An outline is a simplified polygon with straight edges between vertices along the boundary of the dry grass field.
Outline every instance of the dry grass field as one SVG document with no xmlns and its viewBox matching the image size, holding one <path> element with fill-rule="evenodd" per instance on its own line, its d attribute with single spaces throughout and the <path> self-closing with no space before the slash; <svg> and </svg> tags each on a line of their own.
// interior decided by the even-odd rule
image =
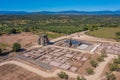
<svg viewBox="0 0 120 80">
<path fill-rule="evenodd" d="M 22 33 L 18 34 L 14 34 L 8 35 L 4 35 L 0 37 L 0 43 L 5 44 L 10 47 L 14 44 L 13 43 L 17 42 L 21 44 L 23 48 L 24 47 L 29 47 L 37 44 L 37 38 L 38 36 L 34 34 L 30 33 Z M 6 46 L 2 45 L 0 45 L 4 47 Z"/>
<path fill-rule="evenodd" d="M 40 76 L 39 76 L 24 69 L 15 65 L 9 64 L 5 65 L 4 65 L 0 67 L 0 80 L 42 80 Z"/>
<path fill-rule="evenodd" d="M 33 34 L 29 32 L 24 32 L 22 33 L 16 34 L 4 35 L 0 36 L 0 48 L 12 47 L 13 43 L 17 42 L 20 43 L 23 48 L 27 48 L 33 46 L 37 44 L 38 35 L 37 34 Z M 58 37 L 63 36 L 63 34 L 59 34 L 50 32 L 45 33 L 47 34 L 49 39 L 53 39 Z"/>
<path fill-rule="evenodd" d="M 44 78 L 38 75 L 28 71 L 18 66 L 11 64 L 5 64 L 7 65 L 0 66 L 0 80 L 63 80 L 57 77 L 55 78 Z M 71 80 L 75 80 L 73 79 L 68 79 Z"/>
</svg>

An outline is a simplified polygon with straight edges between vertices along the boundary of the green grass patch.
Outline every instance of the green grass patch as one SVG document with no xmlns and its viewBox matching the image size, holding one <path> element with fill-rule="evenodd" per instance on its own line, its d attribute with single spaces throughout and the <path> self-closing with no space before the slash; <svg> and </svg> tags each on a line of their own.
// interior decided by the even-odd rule
<svg viewBox="0 0 120 80">
<path fill-rule="evenodd" d="M 55 38 L 60 37 L 65 35 L 66 34 L 52 32 L 46 31 L 42 31 L 38 32 L 33 32 L 38 35 L 45 34 L 47 34 L 49 38 Z"/>
<path fill-rule="evenodd" d="M 47 33 L 48 37 L 51 38 L 55 38 L 60 37 L 65 35 L 63 34 L 57 34 L 59 33 L 51 34 Z"/>
<path fill-rule="evenodd" d="M 45 33 L 47 34 L 49 38 L 55 38 L 59 37 L 64 36 L 64 34 L 56 33 Z"/>
<path fill-rule="evenodd" d="M 108 28 L 100 28 L 99 30 L 91 31 L 86 32 L 86 34 L 91 36 L 103 38 L 115 39 L 116 37 L 116 33 L 119 32 L 120 32 L 120 27 L 114 28 L 110 28 L 106 27 Z"/>
</svg>

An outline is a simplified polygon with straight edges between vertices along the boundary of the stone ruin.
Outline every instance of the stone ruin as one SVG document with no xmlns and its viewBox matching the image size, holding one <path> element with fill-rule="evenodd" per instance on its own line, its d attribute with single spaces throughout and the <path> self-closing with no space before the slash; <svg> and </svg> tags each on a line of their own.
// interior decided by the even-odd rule
<svg viewBox="0 0 120 80">
<path fill-rule="evenodd" d="M 45 46 L 49 44 L 49 40 L 47 35 L 45 34 L 41 35 L 39 35 L 38 41 L 37 41 L 39 45 L 41 45 Z"/>
<path fill-rule="evenodd" d="M 67 41 L 67 46 L 70 47 L 72 46 L 72 39 L 70 37 Z"/>
</svg>

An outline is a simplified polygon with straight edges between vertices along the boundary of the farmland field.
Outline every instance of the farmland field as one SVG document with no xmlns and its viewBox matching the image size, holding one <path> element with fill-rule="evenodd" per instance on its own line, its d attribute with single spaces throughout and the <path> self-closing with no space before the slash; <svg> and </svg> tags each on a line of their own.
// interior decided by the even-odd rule
<svg viewBox="0 0 120 80">
<path fill-rule="evenodd" d="M 99 30 L 91 31 L 86 32 L 86 34 L 91 36 L 103 38 L 108 38 L 112 39 L 116 38 L 116 32 L 120 32 L 120 27 L 116 28 L 100 28 Z"/>
</svg>

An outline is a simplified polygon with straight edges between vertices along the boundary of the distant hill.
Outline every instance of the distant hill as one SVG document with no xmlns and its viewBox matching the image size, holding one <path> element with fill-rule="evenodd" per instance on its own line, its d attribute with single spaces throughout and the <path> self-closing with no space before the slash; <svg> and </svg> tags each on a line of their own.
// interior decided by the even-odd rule
<svg viewBox="0 0 120 80">
<path fill-rule="evenodd" d="M 49 14 L 47 15 L 51 14 L 50 15 L 54 14 L 52 15 L 56 14 L 57 16 L 57 14 L 70 15 L 120 15 L 120 10 L 112 11 L 106 11 L 108 10 L 104 11 L 80 11 L 71 10 L 67 11 L 61 11 L 57 12 L 47 11 L 33 12 L 17 11 L 0 11 L 0 15 L 1 14 L 7 15 L 5 14 L 9 15 L 12 14 L 20 15 L 29 14 Z"/>
<path fill-rule="evenodd" d="M 29 12 L 21 11 L 0 11 L 0 14 L 4 15 L 8 14 L 6 15 L 12 14 L 21 15 L 24 14 L 22 15 L 26 14 L 29 14 Z"/>
</svg>

